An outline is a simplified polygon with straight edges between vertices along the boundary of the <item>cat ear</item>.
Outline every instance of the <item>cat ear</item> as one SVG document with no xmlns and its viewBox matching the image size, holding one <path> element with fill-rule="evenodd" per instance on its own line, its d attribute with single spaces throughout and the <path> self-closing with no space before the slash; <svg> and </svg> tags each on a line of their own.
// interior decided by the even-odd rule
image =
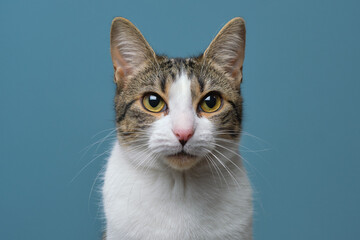
<svg viewBox="0 0 360 240">
<path fill-rule="evenodd" d="M 116 83 L 120 83 L 124 84 L 128 78 L 132 76 L 135 72 L 142 68 L 147 62 L 151 61 L 155 61 L 155 53 L 145 39 L 139 30 L 128 20 L 124 18 L 118 17 L 112 21 L 110 38 L 111 42 L 111 55 L 115 72 L 115 79 Z"/>
<path fill-rule="evenodd" d="M 240 84 L 242 80 L 242 68 L 244 59 L 245 49 L 245 39 L 246 35 L 245 22 L 242 18 L 238 17 L 229 21 L 220 31 L 210 44 L 204 53 L 205 58 L 216 64 L 219 67 L 229 76 L 235 80 L 236 80 L 236 83 Z"/>
</svg>

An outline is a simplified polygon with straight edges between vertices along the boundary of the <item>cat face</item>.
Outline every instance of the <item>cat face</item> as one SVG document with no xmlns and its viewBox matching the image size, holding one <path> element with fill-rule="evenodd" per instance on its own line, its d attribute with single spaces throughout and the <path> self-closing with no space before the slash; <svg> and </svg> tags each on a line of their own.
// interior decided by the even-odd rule
<svg viewBox="0 0 360 240">
<path fill-rule="evenodd" d="M 219 33 L 211 43 L 207 50 L 200 57 L 183 59 L 171 59 L 164 56 L 157 56 L 136 27 L 127 20 L 122 18 L 117 18 L 113 21 L 111 33 L 111 50 L 115 73 L 114 79 L 117 86 L 115 99 L 116 121 L 119 141 L 135 164 L 139 167 L 170 167 L 179 170 L 186 170 L 203 161 L 211 161 L 211 157 L 217 155 L 217 147 L 237 142 L 240 134 L 242 115 L 242 98 L 240 92 L 240 84 L 242 80 L 242 66 L 244 57 L 245 35 L 244 21 L 240 18 L 236 18 L 229 22 Z"/>
</svg>

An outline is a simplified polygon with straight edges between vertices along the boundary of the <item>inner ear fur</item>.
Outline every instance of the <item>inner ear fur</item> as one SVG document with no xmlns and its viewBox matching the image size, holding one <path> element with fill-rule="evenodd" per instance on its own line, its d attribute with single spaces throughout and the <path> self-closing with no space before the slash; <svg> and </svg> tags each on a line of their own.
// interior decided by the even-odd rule
<svg viewBox="0 0 360 240">
<path fill-rule="evenodd" d="M 113 63 L 115 74 L 115 82 L 120 83 L 122 85 L 126 84 L 126 81 L 145 65 L 151 61 L 155 61 L 156 57 L 155 53 L 152 49 L 139 30 L 130 21 L 126 19 L 121 17 L 116 17 L 112 23 L 110 37 L 111 55 Z"/>
<path fill-rule="evenodd" d="M 244 19 L 238 17 L 229 21 L 220 31 L 212 41 L 209 46 L 204 53 L 204 57 L 211 62 L 212 62 L 223 70 L 225 74 L 233 79 L 238 83 L 241 83 L 242 79 L 242 69 L 244 60 L 245 52 L 245 46 L 246 32 L 245 23 Z"/>
</svg>

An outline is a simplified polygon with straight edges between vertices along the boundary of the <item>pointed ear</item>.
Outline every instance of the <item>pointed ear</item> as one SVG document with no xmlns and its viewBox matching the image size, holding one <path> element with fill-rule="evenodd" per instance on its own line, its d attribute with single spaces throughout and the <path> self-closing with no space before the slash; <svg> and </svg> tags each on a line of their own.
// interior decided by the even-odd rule
<svg viewBox="0 0 360 240">
<path fill-rule="evenodd" d="M 245 49 L 245 39 L 246 35 L 245 22 L 242 18 L 238 17 L 228 22 L 220 31 L 210 44 L 204 53 L 205 58 L 216 64 L 219 67 L 229 76 L 235 80 L 236 80 L 236 83 L 240 84 L 242 80 L 242 68 L 244 59 Z"/>
<path fill-rule="evenodd" d="M 112 21 L 110 38 L 111 42 L 111 53 L 115 74 L 115 79 L 116 83 L 126 84 L 126 80 L 130 77 L 145 65 L 149 61 L 155 61 L 155 53 L 145 39 L 138 29 L 128 20 L 124 18 L 118 17 Z"/>
</svg>

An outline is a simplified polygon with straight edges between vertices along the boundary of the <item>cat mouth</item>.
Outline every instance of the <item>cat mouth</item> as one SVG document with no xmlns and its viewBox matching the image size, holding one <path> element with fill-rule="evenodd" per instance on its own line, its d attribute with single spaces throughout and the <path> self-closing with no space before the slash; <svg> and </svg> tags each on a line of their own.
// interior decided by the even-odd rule
<svg viewBox="0 0 360 240">
<path fill-rule="evenodd" d="M 166 156 L 166 159 L 168 163 L 170 166 L 171 167 L 178 170 L 185 170 L 190 168 L 195 165 L 198 161 L 198 157 L 193 155 L 189 154 L 182 150 L 182 151 L 175 154 L 170 155 Z"/>
<path fill-rule="evenodd" d="M 171 155 L 166 156 L 168 157 L 197 157 L 195 156 L 185 152 L 184 150 L 183 150 L 179 152 Z"/>
</svg>

